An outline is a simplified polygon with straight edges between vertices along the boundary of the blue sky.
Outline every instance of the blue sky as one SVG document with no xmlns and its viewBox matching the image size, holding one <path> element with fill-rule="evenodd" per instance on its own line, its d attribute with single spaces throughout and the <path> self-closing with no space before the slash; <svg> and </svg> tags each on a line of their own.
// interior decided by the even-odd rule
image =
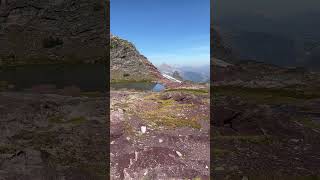
<svg viewBox="0 0 320 180">
<path fill-rule="evenodd" d="M 210 63 L 210 0 L 111 0 L 110 5 L 110 15 L 111 13 L 110 23 L 111 33 L 134 43 L 139 51 L 153 63 L 157 65 L 163 63 L 182 65 L 206 65 Z"/>
</svg>

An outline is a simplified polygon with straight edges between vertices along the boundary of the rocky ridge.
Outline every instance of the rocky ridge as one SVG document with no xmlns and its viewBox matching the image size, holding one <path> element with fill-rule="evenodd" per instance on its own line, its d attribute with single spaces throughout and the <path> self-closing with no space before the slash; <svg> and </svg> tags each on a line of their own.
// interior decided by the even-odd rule
<svg viewBox="0 0 320 180">
<path fill-rule="evenodd" d="M 113 35 L 111 35 L 110 50 L 110 55 L 111 63 L 110 61 L 111 81 L 115 82 L 120 81 L 155 81 L 159 80 L 163 78 L 161 74 L 158 70 L 145 56 L 141 55 L 132 43 L 128 41 Z"/>
<path fill-rule="evenodd" d="M 0 7 L 0 42 L 1 46 L 0 53 L 0 64 L 7 65 L 25 64 L 46 63 L 78 62 L 85 63 L 103 63 L 107 60 L 106 53 L 106 49 L 105 12 L 105 2 L 100 0 L 67 0 L 63 1 L 59 0 L 9 0 L 3 1 Z"/>
</svg>

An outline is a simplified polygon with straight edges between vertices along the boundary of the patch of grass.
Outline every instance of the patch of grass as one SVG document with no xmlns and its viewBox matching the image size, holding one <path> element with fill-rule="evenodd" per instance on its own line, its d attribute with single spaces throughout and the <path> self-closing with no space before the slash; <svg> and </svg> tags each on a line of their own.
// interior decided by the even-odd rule
<svg viewBox="0 0 320 180">
<path fill-rule="evenodd" d="M 266 175 L 252 176 L 249 176 L 249 179 L 260 180 L 278 179 L 285 180 L 320 180 L 320 176 L 316 175 L 311 175 L 307 176 L 301 175 L 303 176 L 293 176 L 287 175 L 289 176 L 279 175 L 270 174 Z"/>
<path fill-rule="evenodd" d="M 63 117 L 61 116 L 53 116 L 48 118 L 49 123 L 64 123 Z"/>
<path fill-rule="evenodd" d="M 148 121 L 159 127 L 177 128 L 180 127 L 189 127 L 199 129 L 201 128 L 200 124 L 197 121 L 195 117 L 185 119 L 176 115 L 184 108 L 191 108 L 186 104 L 178 104 L 173 100 L 172 99 L 164 100 L 156 99 L 157 102 L 159 102 L 159 108 L 158 108 L 154 110 L 140 113 L 141 116 Z M 158 98 L 158 96 L 150 96 L 147 98 Z"/>
<path fill-rule="evenodd" d="M 216 86 L 212 88 L 215 96 L 223 95 L 232 96 L 236 96 L 247 99 L 247 100 L 262 103 L 271 104 L 292 103 L 298 103 L 304 100 L 312 99 L 316 98 L 320 98 L 320 94 L 319 93 L 311 92 L 306 92 L 294 90 L 285 89 L 267 88 L 250 88 L 246 87 L 230 86 Z"/>
<path fill-rule="evenodd" d="M 9 145 L 0 145 L 0 154 L 11 154 L 16 152 L 17 148 L 15 146 L 11 145 L 7 144 Z"/>
<path fill-rule="evenodd" d="M 82 117 L 77 117 L 71 118 L 71 119 L 67 121 L 67 123 L 78 124 L 76 125 L 81 124 L 87 121 L 87 119 L 86 118 L 81 116 Z"/>
<path fill-rule="evenodd" d="M 191 180 L 203 180 L 199 177 L 196 177 Z"/>
<path fill-rule="evenodd" d="M 185 127 L 189 127 L 197 129 L 200 129 L 201 127 L 199 123 L 195 120 L 184 119 L 180 119 L 176 117 L 168 116 L 161 116 L 163 117 L 155 116 L 151 117 L 151 118 L 155 124 L 159 126 L 163 126 L 171 128 Z"/>
<path fill-rule="evenodd" d="M 57 124 L 61 123 L 68 124 L 66 123 L 77 124 L 81 124 L 87 121 L 87 119 L 86 118 L 81 116 L 82 117 L 75 117 L 70 119 L 66 121 L 62 116 L 53 116 L 49 118 L 48 117 L 48 121 L 51 123 L 55 123 Z"/>
<path fill-rule="evenodd" d="M 124 126 L 124 132 L 128 135 L 133 137 L 135 135 L 135 131 L 133 127 L 132 127 L 128 121 L 129 121 L 127 117 L 125 116 L 126 121 L 123 123 L 125 123 Z"/>
<path fill-rule="evenodd" d="M 248 143 L 261 144 L 266 144 L 272 141 L 271 137 L 270 136 L 256 135 L 254 136 L 216 136 L 212 138 L 215 140 L 223 140 L 236 141 Z"/>
<path fill-rule="evenodd" d="M 0 91 L 6 90 L 8 87 L 8 82 L 6 81 L 0 81 Z"/>
<path fill-rule="evenodd" d="M 81 169 L 83 171 L 88 172 L 94 176 L 94 177 L 91 178 L 98 178 L 102 180 L 102 179 L 106 179 L 107 175 L 107 164 L 102 162 L 103 163 L 87 164 L 83 164 L 77 165 L 79 169 Z"/>
<path fill-rule="evenodd" d="M 115 43 L 110 43 L 110 49 L 113 49 L 117 47 Z"/>
<path fill-rule="evenodd" d="M 43 47 L 46 48 L 52 48 L 58 46 L 63 45 L 63 40 L 58 37 L 54 37 L 50 36 L 47 38 L 43 39 L 42 44 L 43 42 Z"/>
<path fill-rule="evenodd" d="M 167 92 L 183 92 L 195 94 L 206 94 L 210 92 L 206 89 L 184 89 L 180 88 L 182 89 L 168 89 L 164 91 Z"/>
<path fill-rule="evenodd" d="M 314 121 L 308 117 L 299 117 L 301 118 L 296 118 L 292 119 L 292 120 L 302 124 L 303 125 L 308 128 L 320 130 L 320 123 L 318 123 Z"/>
<path fill-rule="evenodd" d="M 101 97 L 105 95 L 104 93 L 97 91 L 93 91 L 91 92 L 83 92 L 82 91 L 81 96 L 86 97 Z"/>
<path fill-rule="evenodd" d="M 113 79 L 110 81 L 110 85 L 112 88 L 112 84 L 125 83 L 152 83 L 155 81 L 151 79 L 136 80 L 132 79 Z"/>
<path fill-rule="evenodd" d="M 211 149 L 211 153 L 215 156 L 221 156 L 225 155 L 232 154 L 232 152 L 228 150 L 216 148 L 215 147 L 212 151 Z"/>
</svg>

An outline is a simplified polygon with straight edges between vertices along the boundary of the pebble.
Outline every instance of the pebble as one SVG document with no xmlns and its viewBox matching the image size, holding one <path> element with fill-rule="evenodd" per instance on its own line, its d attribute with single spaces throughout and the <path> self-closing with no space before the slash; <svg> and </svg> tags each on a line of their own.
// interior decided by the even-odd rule
<svg viewBox="0 0 320 180">
<path fill-rule="evenodd" d="M 247 176 L 243 176 L 242 179 L 243 180 L 249 180 Z"/>
<path fill-rule="evenodd" d="M 162 143 L 164 141 L 161 139 L 159 139 L 159 143 Z"/>
<path fill-rule="evenodd" d="M 182 157 L 182 154 L 178 151 L 176 151 L 176 154 L 180 157 Z"/>
<path fill-rule="evenodd" d="M 141 126 L 141 131 L 143 134 L 146 133 L 147 127 L 145 126 Z"/>
<path fill-rule="evenodd" d="M 217 167 L 216 166 L 215 171 L 224 171 L 225 170 L 224 167 Z"/>
<path fill-rule="evenodd" d="M 234 166 L 230 167 L 230 170 L 235 171 L 233 170 L 238 170 L 240 168 L 237 166 Z"/>
<path fill-rule="evenodd" d="M 291 139 L 288 141 L 296 143 L 299 142 L 299 139 Z"/>
<path fill-rule="evenodd" d="M 148 172 L 148 171 L 147 169 L 145 173 L 144 171 L 144 176 L 146 176 Z"/>
</svg>

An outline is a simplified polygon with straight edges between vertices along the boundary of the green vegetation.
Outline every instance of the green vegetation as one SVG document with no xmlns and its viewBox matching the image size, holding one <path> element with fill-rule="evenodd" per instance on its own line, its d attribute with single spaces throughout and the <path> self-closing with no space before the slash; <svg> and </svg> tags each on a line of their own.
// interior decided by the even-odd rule
<svg viewBox="0 0 320 180">
<path fill-rule="evenodd" d="M 48 120 L 51 123 L 57 123 L 55 124 L 64 123 L 68 123 L 78 125 L 83 123 L 87 121 L 87 119 L 86 118 L 81 116 L 82 117 L 75 117 L 68 120 L 66 120 L 61 116 L 51 116 L 53 117 L 49 117 Z"/>
<path fill-rule="evenodd" d="M 268 136 L 258 135 L 254 135 L 256 136 L 215 136 L 214 135 L 213 140 L 226 140 L 242 142 L 248 143 L 259 144 L 266 144 L 271 143 L 272 139 L 272 137 Z"/>
<path fill-rule="evenodd" d="M 98 91 L 91 91 L 89 92 L 81 92 L 81 96 L 86 97 L 101 97 L 105 95 L 106 94 Z"/>
<path fill-rule="evenodd" d="M 3 91 L 7 89 L 8 87 L 8 82 L 6 81 L 0 81 L 0 91 Z"/>
<path fill-rule="evenodd" d="M 213 148 L 213 150 L 211 150 L 211 154 L 213 154 L 215 156 L 220 156 L 232 154 L 232 152 L 228 150 L 216 148 Z"/>
<path fill-rule="evenodd" d="M 171 99 L 165 100 L 160 100 L 158 95 L 151 95 L 144 98 L 147 100 L 157 101 L 158 103 L 158 107 L 152 110 L 147 111 L 143 112 L 139 112 L 141 117 L 157 127 L 177 128 L 180 127 L 188 127 L 200 129 L 201 127 L 199 123 L 197 122 L 197 118 L 195 117 L 189 117 L 179 116 L 177 112 L 183 112 L 184 108 L 189 109 L 192 104 L 180 104 Z"/>
<path fill-rule="evenodd" d="M 117 47 L 115 43 L 110 43 L 110 49 L 113 49 Z"/>
<path fill-rule="evenodd" d="M 180 88 L 182 89 L 168 89 L 164 91 L 167 92 L 183 92 L 195 94 L 205 94 L 209 93 L 209 90 L 205 89 L 186 89 Z"/>
<path fill-rule="evenodd" d="M 302 117 L 298 118 L 292 118 L 292 121 L 295 121 L 302 124 L 305 127 L 313 129 L 320 130 L 320 123 L 318 123 L 314 121 L 307 117 Z"/>
<path fill-rule="evenodd" d="M 110 82 L 111 87 L 113 85 L 111 84 L 124 83 L 151 83 L 155 80 L 147 79 L 138 80 L 132 79 L 112 79 Z"/>
<path fill-rule="evenodd" d="M 63 45 L 63 40 L 58 37 L 54 37 L 50 36 L 47 38 L 43 39 L 42 44 L 43 42 L 43 47 L 46 48 L 52 48 L 58 46 Z"/>
<path fill-rule="evenodd" d="M 67 122 L 67 123 L 78 124 L 76 125 L 81 124 L 87 121 L 87 119 L 86 118 L 81 116 L 82 117 L 76 117 L 72 118 L 68 121 Z"/>
<path fill-rule="evenodd" d="M 84 60 L 79 58 L 68 56 L 67 56 L 63 59 L 57 60 L 49 58 L 50 57 L 32 57 L 18 58 L 13 61 L 11 60 L 6 60 L 2 62 L 1 68 L 6 69 L 4 68 L 22 67 L 27 66 L 46 65 L 67 65 L 82 64 L 86 64 L 86 63 L 82 61 Z"/>
<path fill-rule="evenodd" d="M 265 88 L 250 88 L 246 87 L 230 86 L 216 86 L 214 87 L 213 88 L 214 96 L 226 95 L 229 96 L 237 96 L 246 99 L 246 100 L 261 103 L 272 104 L 293 103 L 298 103 L 303 100 L 316 98 L 320 98 L 320 93 L 318 92 L 313 91 L 309 92 L 300 91 L 287 89 Z"/>
<path fill-rule="evenodd" d="M 2 144 L 4 145 L 0 145 L 0 154 L 10 154 L 15 153 L 18 148 L 14 146 L 9 144 L 8 145 Z"/>
<path fill-rule="evenodd" d="M 49 117 L 48 120 L 50 123 L 64 123 L 63 117 L 61 116 L 51 116 L 53 117 Z"/>
<path fill-rule="evenodd" d="M 104 7 L 101 3 L 96 2 L 95 4 L 94 2 L 93 10 L 95 11 L 99 11 L 105 8 Z"/>
</svg>

